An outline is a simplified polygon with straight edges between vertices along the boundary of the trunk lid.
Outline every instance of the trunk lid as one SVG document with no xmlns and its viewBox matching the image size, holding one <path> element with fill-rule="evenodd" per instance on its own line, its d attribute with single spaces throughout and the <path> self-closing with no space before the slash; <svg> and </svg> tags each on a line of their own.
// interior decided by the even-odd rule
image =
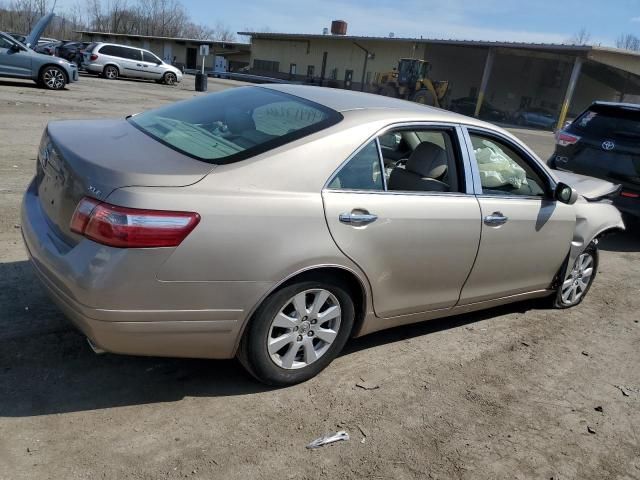
<svg viewBox="0 0 640 480">
<path fill-rule="evenodd" d="M 180 187 L 194 184 L 206 176 L 215 166 L 183 155 L 167 147 L 143 133 L 124 120 L 98 120 L 94 121 L 63 121 L 50 123 L 43 137 L 38 154 L 36 183 L 42 207 L 52 227 L 69 243 L 75 244 L 81 238 L 69 230 L 69 226 L 74 211 L 81 198 L 85 196 L 103 200 L 115 189 L 128 186 L 171 187 Z"/>
</svg>

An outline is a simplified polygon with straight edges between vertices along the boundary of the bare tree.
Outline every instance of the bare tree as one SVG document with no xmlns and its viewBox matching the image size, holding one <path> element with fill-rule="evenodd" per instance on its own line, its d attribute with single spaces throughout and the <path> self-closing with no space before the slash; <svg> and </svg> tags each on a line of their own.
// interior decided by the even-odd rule
<svg viewBox="0 0 640 480">
<path fill-rule="evenodd" d="M 634 51 L 640 51 L 640 38 L 632 34 L 621 34 L 616 41 L 616 47 L 619 48 Z"/>
<path fill-rule="evenodd" d="M 63 39 L 77 38 L 77 30 L 90 30 L 103 32 L 202 39 L 217 39 L 230 42 L 235 40 L 235 33 L 227 26 L 219 21 L 214 28 L 192 21 L 180 0 L 79 0 L 76 5 L 59 14 L 46 30 L 45 35 Z M 55 5 L 56 0 L 0 0 L 0 30 L 24 33 L 29 32 L 40 17 L 49 12 Z"/>
<path fill-rule="evenodd" d="M 583 27 L 575 34 L 569 39 L 569 43 L 575 45 L 586 45 L 590 43 L 591 37 L 591 33 L 589 32 Z"/>
</svg>

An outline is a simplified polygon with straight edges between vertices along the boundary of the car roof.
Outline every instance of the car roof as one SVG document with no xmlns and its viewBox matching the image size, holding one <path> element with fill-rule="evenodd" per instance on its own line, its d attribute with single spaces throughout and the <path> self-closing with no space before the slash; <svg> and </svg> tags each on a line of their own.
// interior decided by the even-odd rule
<svg viewBox="0 0 640 480">
<path fill-rule="evenodd" d="M 130 45 L 113 43 L 109 42 L 95 42 L 96 47 L 97 45 L 102 46 L 106 45 L 113 46 L 123 47 L 140 50 L 144 50 L 146 51 L 147 50 L 143 48 Z"/>
<path fill-rule="evenodd" d="M 636 110 L 640 111 L 640 104 L 628 103 L 616 102 L 598 101 L 592 102 L 592 106 L 602 106 L 606 107 Z"/>
<path fill-rule="evenodd" d="M 259 88 L 268 88 L 297 96 L 322 105 L 342 113 L 352 111 L 367 111 L 371 114 L 372 120 L 378 119 L 392 113 L 394 117 L 403 116 L 420 121 L 433 121 L 471 125 L 490 129 L 503 131 L 499 127 L 477 119 L 438 108 L 428 106 L 409 101 L 375 94 L 332 88 L 294 84 L 262 84 Z"/>
</svg>

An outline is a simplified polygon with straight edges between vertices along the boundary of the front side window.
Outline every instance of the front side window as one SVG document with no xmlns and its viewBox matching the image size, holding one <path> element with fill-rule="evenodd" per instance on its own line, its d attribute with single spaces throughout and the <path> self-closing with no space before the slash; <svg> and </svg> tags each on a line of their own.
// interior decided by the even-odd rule
<svg viewBox="0 0 640 480">
<path fill-rule="evenodd" d="M 0 48 L 10 49 L 13 45 L 13 44 L 6 39 L 1 36 L 0 37 Z"/>
<path fill-rule="evenodd" d="M 179 152 L 210 163 L 223 164 L 241 160 L 278 147 L 338 123 L 343 118 L 340 113 L 318 104 L 292 95 L 261 87 L 240 87 L 176 103 L 133 116 L 129 120 L 135 127 Z"/>
<path fill-rule="evenodd" d="M 159 63 L 160 59 L 153 54 L 149 52 L 144 51 L 142 52 L 143 56 L 143 61 L 153 63 Z"/>
<path fill-rule="evenodd" d="M 377 145 L 375 140 L 370 142 L 349 160 L 332 180 L 329 184 L 329 188 L 334 189 L 357 190 L 384 190 Z"/>
<path fill-rule="evenodd" d="M 492 195 L 508 195 L 545 197 L 545 183 L 542 178 L 517 151 L 506 143 L 489 136 L 482 135 L 478 133 L 470 132 L 470 136 L 480 177 L 483 194 Z"/>
</svg>

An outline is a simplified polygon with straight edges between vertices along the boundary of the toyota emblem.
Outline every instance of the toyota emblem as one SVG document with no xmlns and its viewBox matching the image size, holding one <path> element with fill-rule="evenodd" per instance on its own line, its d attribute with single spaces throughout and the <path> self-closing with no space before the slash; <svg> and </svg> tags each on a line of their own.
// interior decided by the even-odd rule
<svg viewBox="0 0 640 480">
<path fill-rule="evenodd" d="M 607 140 L 602 143 L 602 149 L 606 151 L 610 151 L 614 149 L 615 148 L 615 144 L 614 142 L 610 140 Z"/>
</svg>

